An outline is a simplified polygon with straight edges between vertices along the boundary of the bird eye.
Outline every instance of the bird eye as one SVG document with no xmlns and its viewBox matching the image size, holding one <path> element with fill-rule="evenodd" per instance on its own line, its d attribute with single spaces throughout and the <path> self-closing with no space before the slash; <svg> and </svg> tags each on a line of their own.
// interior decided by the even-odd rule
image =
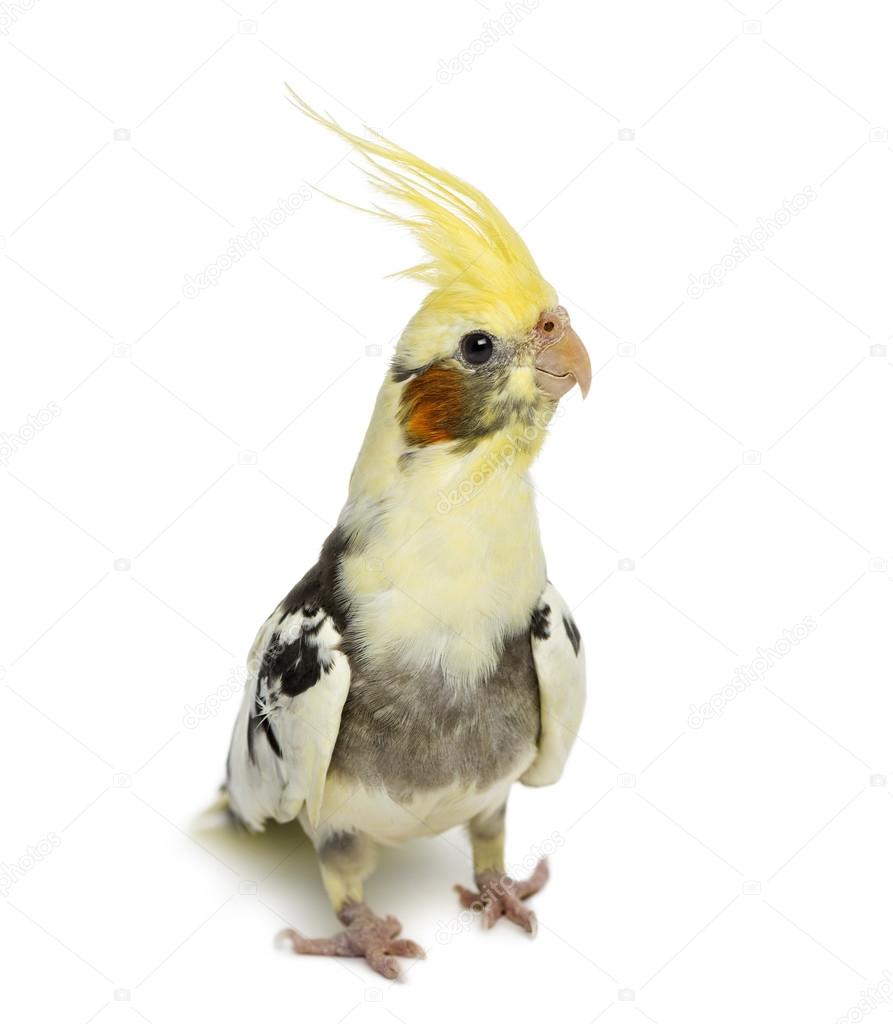
<svg viewBox="0 0 893 1024">
<path fill-rule="evenodd" d="M 480 365 L 486 363 L 491 358 L 494 348 L 493 340 L 487 333 L 476 331 L 465 335 L 461 340 L 461 351 L 465 360 L 472 365 Z"/>
</svg>

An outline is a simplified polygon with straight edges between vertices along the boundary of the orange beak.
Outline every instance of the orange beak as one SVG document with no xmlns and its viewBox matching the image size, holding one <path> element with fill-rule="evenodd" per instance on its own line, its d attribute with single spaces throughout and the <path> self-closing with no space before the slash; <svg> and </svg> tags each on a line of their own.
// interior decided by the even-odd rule
<svg viewBox="0 0 893 1024">
<path fill-rule="evenodd" d="M 534 364 L 536 382 L 539 388 L 552 398 L 558 400 L 578 383 L 584 399 L 589 392 L 592 375 L 589 356 L 579 337 L 569 324 L 558 325 L 555 340 L 541 330 L 537 331 L 540 341 Z M 553 322 L 548 319 L 547 326 Z"/>
</svg>

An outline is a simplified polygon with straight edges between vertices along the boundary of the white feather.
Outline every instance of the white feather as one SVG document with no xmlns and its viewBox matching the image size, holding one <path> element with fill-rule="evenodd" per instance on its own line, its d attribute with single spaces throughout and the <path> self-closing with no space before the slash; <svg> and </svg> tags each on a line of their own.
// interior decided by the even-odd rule
<svg viewBox="0 0 893 1024">
<path fill-rule="evenodd" d="M 561 775 L 570 750 L 577 736 L 585 704 L 585 657 L 581 640 L 576 652 L 563 622 L 573 623 L 569 609 L 555 588 L 548 583 L 539 604 L 549 606 L 549 637 L 542 639 L 532 636 L 533 655 L 539 684 L 541 728 L 537 757 L 520 779 L 525 785 L 540 786 L 556 783 Z"/>
<path fill-rule="evenodd" d="M 266 820 L 272 818 L 280 822 L 294 821 L 304 806 L 314 827 L 319 819 L 327 773 L 340 726 L 341 711 L 349 689 L 351 673 L 347 658 L 338 648 L 340 635 L 324 612 L 306 617 L 301 610 L 280 622 L 278 609 L 259 633 L 249 658 L 249 674 L 230 749 L 228 791 L 232 809 L 250 830 L 262 831 Z M 260 695 L 261 713 L 273 729 L 281 747 L 282 757 L 276 755 L 262 730 L 256 726 L 253 745 L 254 760 L 248 754 L 248 722 L 255 710 L 258 677 L 264 654 L 275 632 L 285 639 L 297 637 L 305 627 L 318 625 L 322 617 L 323 623 L 315 634 L 305 633 L 305 643 L 315 648 L 315 655 L 324 667 L 319 682 L 295 697 L 265 693 Z"/>
</svg>

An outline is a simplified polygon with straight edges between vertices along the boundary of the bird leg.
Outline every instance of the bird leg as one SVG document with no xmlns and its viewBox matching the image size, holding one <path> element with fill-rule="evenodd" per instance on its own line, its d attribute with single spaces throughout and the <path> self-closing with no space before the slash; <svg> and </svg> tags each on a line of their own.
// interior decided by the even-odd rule
<svg viewBox="0 0 893 1024">
<path fill-rule="evenodd" d="M 283 930 L 276 938 L 288 940 L 296 954 L 364 957 L 372 969 L 388 979 L 397 979 L 401 974 L 394 956 L 425 958 L 425 950 L 411 939 L 398 938 L 402 925 L 394 916 L 379 917 L 363 900 L 362 883 L 374 866 L 375 852 L 373 844 L 365 837 L 355 833 L 337 833 L 321 844 L 318 850 L 323 881 L 339 921 L 346 927 L 333 938 L 308 938 L 291 928 Z"/>
<path fill-rule="evenodd" d="M 542 889 L 549 876 L 548 864 L 545 858 L 539 860 L 533 872 L 527 879 L 515 880 L 507 875 L 504 862 L 505 820 L 505 805 L 496 813 L 486 817 L 473 819 L 469 826 L 472 841 L 476 892 L 459 885 L 454 886 L 463 907 L 481 911 L 484 928 L 490 928 L 503 915 L 531 934 L 535 934 L 537 925 L 535 913 L 521 902 Z"/>
</svg>

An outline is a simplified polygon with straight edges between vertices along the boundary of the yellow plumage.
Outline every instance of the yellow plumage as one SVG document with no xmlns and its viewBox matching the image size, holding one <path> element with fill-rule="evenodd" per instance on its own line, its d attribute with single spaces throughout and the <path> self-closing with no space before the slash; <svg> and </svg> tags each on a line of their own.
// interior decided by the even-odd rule
<svg viewBox="0 0 893 1024">
<path fill-rule="evenodd" d="M 542 276 L 523 240 L 494 204 L 482 192 L 451 173 L 430 164 L 372 130 L 370 140 L 348 132 L 330 117 L 320 114 L 289 88 L 291 99 L 305 114 L 355 147 L 366 160 L 365 173 L 372 184 L 387 197 L 409 208 L 408 216 L 378 206 L 366 211 L 411 231 L 429 258 L 398 273 L 428 283 L 432 288 L 419 314 L 442 312 L 488 324 L 495 332 L 506 335 L 531 328 L 541 311 L 556 304 L 557 294 Z"/>
</svg>

